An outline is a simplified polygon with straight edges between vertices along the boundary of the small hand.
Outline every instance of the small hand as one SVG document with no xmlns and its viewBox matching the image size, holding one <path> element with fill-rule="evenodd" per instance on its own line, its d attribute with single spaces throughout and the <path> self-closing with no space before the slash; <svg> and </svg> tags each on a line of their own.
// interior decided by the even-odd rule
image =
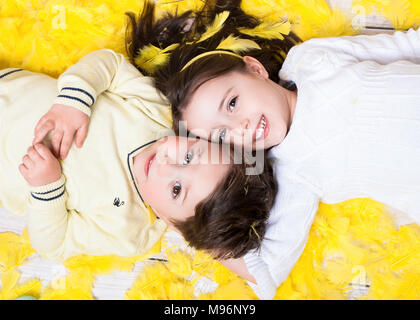
<svg viewBox="0 0 420 320">
<path fill-rule="evenodd" d="M 22 160 L 23 163 L 19 166 L 19 170 L 22 175 L 29 184 L 34 187 L 43 186 L 54 182 L 60 179 L 61 175 L 61 167 L 59 162 L 57 158 L 55 158 L 51 151 L 42 143 L 39 143 L 34 146 L 29 147 L 26 154 Z"/>
<path fill-rule="evenodd" d="M 35 136 L 33 142 L 34 145 L 40 142 L 42 142 L 46 135 L 52 130 L 54 131 L 51 142 L 52 144 L 52 150 L 55 156 L 64 159 L 67 155 L 73 141 L 74 135 L 77 148 L 81 148 L 87 135 L 89 120 L 89 116 L 77 109 L 72 107 L 59 104 L 54 104 L 50 109 L 38 122 L 35 128 L 34 133 Z"/>
</svg>

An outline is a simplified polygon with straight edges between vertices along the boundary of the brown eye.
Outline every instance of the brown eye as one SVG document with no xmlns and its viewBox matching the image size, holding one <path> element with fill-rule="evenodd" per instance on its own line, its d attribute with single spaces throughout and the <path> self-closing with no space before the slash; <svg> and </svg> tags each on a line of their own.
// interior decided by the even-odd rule
<svg viewBox="0 0 420 320">
<path fill-rule="evenodd" d="M 173 199 L 176 199 L 180 193 L 181 191 L 181 184 L 177 182 L 173 185 L 172 190 L 172 195 Z"/>
</svg>

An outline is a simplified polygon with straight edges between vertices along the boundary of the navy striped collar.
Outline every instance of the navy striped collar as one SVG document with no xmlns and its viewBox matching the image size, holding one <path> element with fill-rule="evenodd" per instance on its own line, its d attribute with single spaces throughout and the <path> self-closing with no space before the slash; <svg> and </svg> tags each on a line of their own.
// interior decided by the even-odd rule
<svg viewBox="0 0 420 320">
<path fill-rule="evenodd" d="M 144 201 L 141 195 L 137 185 L 136 180 L 134 176 L 132 168 L 131 159 L 140 152 L 140 150 L 154 143 L 161 139 L 155 139 L 137 148 L 129 153 L 127 157 L 128 171 L 129 169 L 130 176 L 135 189 L 137 192 L 140 198 L 144 205 Z"/>
</svg>

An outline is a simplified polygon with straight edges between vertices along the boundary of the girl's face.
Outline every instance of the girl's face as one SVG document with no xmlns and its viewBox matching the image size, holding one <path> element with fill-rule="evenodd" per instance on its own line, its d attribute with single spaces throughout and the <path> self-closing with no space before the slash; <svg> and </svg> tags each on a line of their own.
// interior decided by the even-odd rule
<svg viewBox="0 0 420 320">
<path fill-rule="evenodd" d="M 186 121 L 187 129 L 192 133 L 203 138 L 216 142 L 222 141 L 235 144 L 243 145 L 248 148 L 257 149 L 265 149 L 278 144 L 283 140 L 290 126 L 296 102 L 296 93 L 285 89 L 269 79 L 267 72 L 259 61 L 248 56 L 243 58 L 247 68 L 245 72 L 234 71 L 205 82 L 193 93 L 190 100 L 183 113 L 183 120 Z"/>
<path fill-rule="evenodd" d="M 210 195 L 222 179 L 226 176 L 231 165 L 226 162 L 226 157 L 222 158 L 222 149 L 219 145 L 200 139 L 172 136 L 168 136 L 156 142 L 134 157 L 133 169 L 141 195 L 146 203 L 153 209 L 157 216 L 164 220 L 168 225 L 172 225 L 171 219 L 183 221 L 194 214 L 196 205 Z"/>
</svg>

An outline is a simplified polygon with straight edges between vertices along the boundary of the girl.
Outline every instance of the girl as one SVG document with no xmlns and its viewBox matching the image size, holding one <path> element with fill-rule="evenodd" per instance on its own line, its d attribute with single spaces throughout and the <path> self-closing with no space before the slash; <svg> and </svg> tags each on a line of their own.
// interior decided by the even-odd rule
<svg viewBox="0 0 420 320">
<path fill-rule="evenodd" d="M 404 213 L 407 222 L 420 222 L 420 142 L 420 31 L 396 32 L 392 35 L 361 36 L 313 39 L 291 47 L 283 63 L 279 62 L 277 71 L 266 61 L 270 54 L 267 50 L 267 39 L 262 39 L 257 25 L 252 29 L 242 24 L 245 20 L 237 2 L 233 8 L 216 6 L 210 16 L 220 23 L 221 16 L 228 17 L 211 37 L 202 41 L 203 37 L 192 25 L 190 38 L 174 48 L 166 64 L 153 73 L 159 88 L 165 93 L 171 104 L 175 123 L 182 119 L 190 132 L 210 140 L 244 145 L 249 148 L 270 148 L 269 155 L 275 160 L 275 170 L 279 191 L 268 221 L 266 234 L 259 252 L 254 250 L 246 254 L 243 259 L 226 261 L 233 270 L 252 282 L 255 291 L 262 298 L 273 298 L 277 288 L 287 277 L 303 250 L 319 202 L 334 203 L 358 197 L 368 197 L 384 203 L 390 207 Z M 238 55 L 235 47 L 221 49 L 223 41 L 231 35 L 254 41 L 260 47 Z M 141 61 L 142 48 L 133 55 L 133 61 Z M 280 83 L 272 74 L 279 70 Z M 200 25 L 202 18 L 199 14 L 194 22 Z M 273 41 L 274 49 L 278 41 Z"/>
<path fill-rule="evenodd" d="M 62 259 L 82 253 L 95 255 L 116 254 L 124 256 L 139 255 L 151 248 L 165 231 L 167 224 L 186 234 L 186 240 L 192 239 L 198 248 L 217 252 L 217 258 L 228 255 L 238 257 L 260 244 L 257 235 L 250 232 L 256 210 L 259 214 L 261 224 L 253 227 L 258 234 L 264 234 L 267 215 L 274 198 L 275 183 L 269 171 L 260 176 L 245 176 L 246 163 L 232 164 L 228 149 L 195 138 L 177 137 L 160 138 L 168 135 L 171 122 L 169 107 L 154 86 L 151 78 L 145 77 L 121 55 L 109 50 L 98 50 L 86 56 L 60 76 L 58 81 L 48 76 L 19 69 L 5 69 L 0 72 L 0 200 L 6 209 L 17 214 L 27 214 L 29 235 L 34 248 L 49 258 Z M 221 217 L 249 210 L 249 223 L 238 224 L 228 232 L 219 228 Z M 214 242 L 196 236 L 197 228 L 204 220 L 213 222 L 206 230 L 212 233 Z M 254 191 L 244 194 L 244 183 L 251 185 L 271 199 L 267 203 Z M 69 149 L 75 134 L 77 149 Z M 162 219 L 155 219 L 148 206 Z M 210 151 L 217 155 L 209 162 Z M 244 201 L 228 203 L 230 198 Z M 64 160 L 58 161 L 56 155 L 61 155 Z M 46 136 L 51 129 L 54 134 Z M 222 156 L 229 160 L 223 163 Z M 36 122 L 35 139 L 33 133 Z M 243 242 L 245 235 L 249 241 Z"/>
</svg>

